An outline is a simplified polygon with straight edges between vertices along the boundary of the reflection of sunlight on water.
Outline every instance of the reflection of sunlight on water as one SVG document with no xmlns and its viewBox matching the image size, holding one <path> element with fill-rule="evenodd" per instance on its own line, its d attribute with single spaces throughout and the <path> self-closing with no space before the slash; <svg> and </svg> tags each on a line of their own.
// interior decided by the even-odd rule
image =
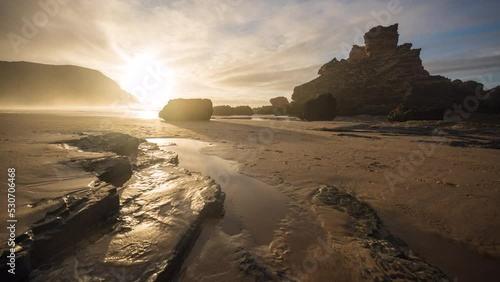
<svg viewBox="0 0 500 282">
<path fill-rule="evenodd" d="M 0 113 L 17 113 L 28 114 L 32 113 L 41 114 L 53 114 L 57 115 L 80 116 L 95 116 L 108 117 L 126 117 L 142 119 L 149 120 L 157 119 L 160 109 L 156 109 L 128 108 L 129 109 L 121 108 L 110 109 L 98 108 L 73 108 L 67 109 L 51 108 L 49 109 L 10 109 L 4 110 L 0 109 Z"/>
</svg>

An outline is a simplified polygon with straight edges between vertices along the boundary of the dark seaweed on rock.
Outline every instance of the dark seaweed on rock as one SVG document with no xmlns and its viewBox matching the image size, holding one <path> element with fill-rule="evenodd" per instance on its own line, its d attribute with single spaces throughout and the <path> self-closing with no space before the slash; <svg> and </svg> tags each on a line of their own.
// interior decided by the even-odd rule
<svg viewBox="0 0 500 282">
<path fill-rule="evenodd" d="M 294 282 L 297 281 L 290 277 L 283 271 L 274 271 L 270 268 L 261 262 L 256 259 L 251 253 L 244 249 L 240 249 L 236 252 L 239 258 L 238 260 L 239 270 L 249 277 L 253 277 L 257 281 L 279 281 Z"/>
<path fill-rule="evenodd" d="M 319 188 L 315 196 L 318 201 L 340 211 L 348 214 L 353 218 L 355 226 L 355 231 L 354 235 L 363 247 L 370 250 L 370 256 L 376 260 L 377 268 L 366 268 L 363 273 L 363 278 L 367 281 L 393 281 L 396 279 L 400 279 L 404 281 L 449 281 L 445 274 L 412 252 L 403 241 L 391 235 L 384 227 L 375 211 L 366 203 L 361 201 L 354 196 L 341 191 L 334 187 L 325 185 Z M 383 236 L 380 234 L 387 234 Z"/>
<path fill-rule="evenodd" d="M 132 165 L 130 161 L 127 157 L 118 156 L 116 157 L 106 158 L 88 161 L 84 166 L 87 171 L 91 171 L 96 173 L 99 180 L 109 183 L 117 187 L 120 187 L 130 179 L 132 175 Z"/>
<path fill-rule="evenodd" d="M 317 191 L 316 197 L 322 202 L 333 207 L 333 208 L 346 213 L 353 217 L 353 218 L 364 222 L 362 230 L 359 230 L 363 236 L 375 234 L 379 228 L 380 220 L 374 210 L 366 203 L 358 200 L 358 199 L 351 195 L 341 191 L 334 187 L 328 186 L 323 186 Z"/>
</svg>

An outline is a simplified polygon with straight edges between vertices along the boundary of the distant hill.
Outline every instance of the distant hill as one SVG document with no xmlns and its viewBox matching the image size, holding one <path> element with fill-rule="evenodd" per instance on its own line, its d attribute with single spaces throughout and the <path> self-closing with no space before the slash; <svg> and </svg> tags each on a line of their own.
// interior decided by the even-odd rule
<svg viewBox="0 0 500 282">
<path fill-rule="evenodd" d="M 114 81 L 96 70 L 76 66 L 66 65 L 49 65 L 26 62 L 4 62 L 0 61 L 0 107 L 7 107 L 16 106 L 20 107 L 41 106 L 75 106 L 88 107 L 97 106 L 128 105 L 137 103 L 137 99 L 133 96 L 121 89 L 119 85 Z"/>
</svg>

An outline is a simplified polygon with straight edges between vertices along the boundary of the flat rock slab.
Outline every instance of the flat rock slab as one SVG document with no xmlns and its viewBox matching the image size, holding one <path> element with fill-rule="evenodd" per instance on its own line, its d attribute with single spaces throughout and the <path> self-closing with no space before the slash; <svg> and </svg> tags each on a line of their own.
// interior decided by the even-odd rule
<svg viewBox="0 0 500 282">
<path fill-rule="evenodd" d="M 176 163 L 150 161 L 151 165 L 135 172 L 132 179 L 127 186 L 120 191 L 120 214 L 118 220 L 112 231 L 86 247 L 75 250 L 64 257 L 44 267 L 32 271 L 31 277 L 32 281 L 96 281 L 165 281 L 171 278 L 179 268 L 199 234 L 203 220 L 208 216 L 221 214 L 225 195 L 212 179 L 177 167 Z M 151 158 L 171 159 L 168 152 L 155 151 L 154 154 L 148 153 Z"/>
</svg>

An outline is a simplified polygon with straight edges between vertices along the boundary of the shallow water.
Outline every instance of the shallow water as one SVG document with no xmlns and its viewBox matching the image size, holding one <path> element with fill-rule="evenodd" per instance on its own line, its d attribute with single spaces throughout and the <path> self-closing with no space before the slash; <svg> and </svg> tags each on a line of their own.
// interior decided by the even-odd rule
<svg viewBox="0 0 500 282">
<path fill-rule="evenodd" d="M 237 164 L 213 155 L 203 154 L 202 149 L 213 145 L 202 141 L 177 138 L 154 138 L 147 141 L 158 144 L 160 149 L 177 153 L 179 157 L 179 166 L 197 172 L 210 176 L 218 183 L 226 194 L 224 205 L 225 213 L 220 223 L 223 231 L 229 235 L 238 234 L 244 230 L 249 231 L 255 243 L 261 245 L 269 244 L 273 238 L 279 222 L 285 216 L 289 199 L 273 187 L 261 181 L 239 173 Z"/>
</svg>

